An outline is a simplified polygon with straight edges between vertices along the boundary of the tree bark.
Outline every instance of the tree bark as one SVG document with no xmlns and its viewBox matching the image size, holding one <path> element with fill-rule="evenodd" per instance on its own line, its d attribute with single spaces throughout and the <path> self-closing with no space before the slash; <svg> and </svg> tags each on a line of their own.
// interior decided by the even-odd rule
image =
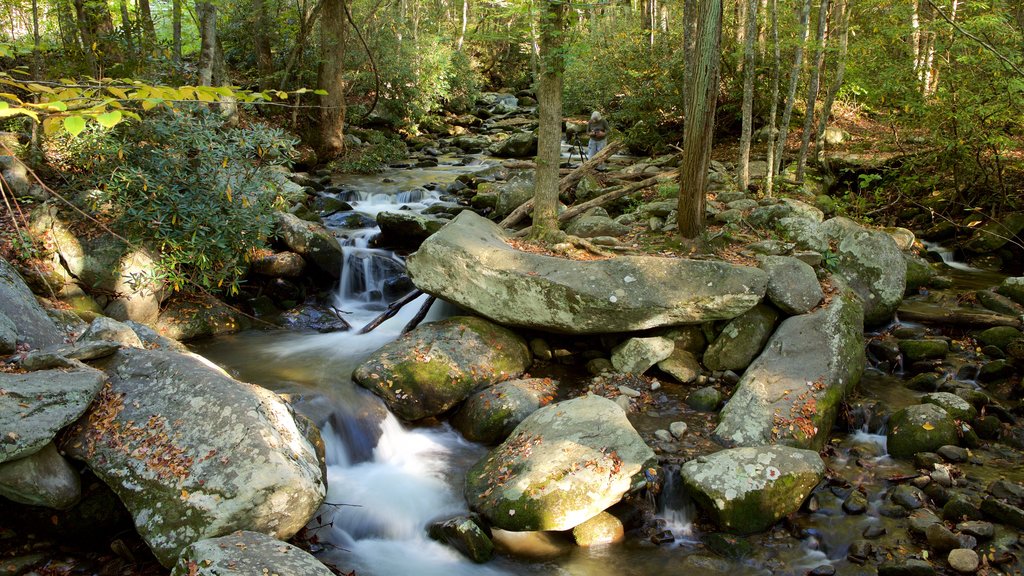
<svg viewBox="0 0 1024 576">
<path fill-rule="evenodd" d="M 208 0 L 196 1 L 196 11 L 199 22 L 200 44 L 200 52 L 198 66 L 199 82 L 200 86 L 214 86 L 214 71 L 216 64 L 217 41 L 216 34 L 216 6 Z"/>
<path fill-rule="evenodd" d="M 328 93 L 321 97 L 321 104 L 318 151 L 323 159 L 334 158 L 344 150 L 343 132 L 346 112 L 343 48 L 346 40 L 346 21 L 344 0 L 323 0 L 323 17 L 321 21 L 321 40 L 322 62 L 318 83 L 318 87 Z"/>
<path fill-rule="evenodd" d="M 722 0 L 701 0 L 698 14 L 700 34 L 696 41 L 693 63 L 688 62 L 687 74 L 692 75 L 691 92 L 688 97 L 680 180 L 680 187 L 677 214 L 679 231 L 684 239 L 695 240 L 704 229 L 704 217 L 706 198 L 705 190 L 713 136 L 714 120 L 717 100 L 723 11 Z"/>
<path fill-rule="evenodd" d="M 803 59 L 804 45 L 807 41 L 809 29 L 809 19 L 811 0 L 804 0 L 800 16 L 800 41 L 795 48 L 793 64 L 790 74 L 790 81 L 786 100 L 777 138 L 776 154 L 773 174 L 781 174 L 782 159 L 785 153 L 785 147 L 793 108 L 795 104 L 795 100 Z"/>
<path fill-rule="evenodd" d="M 749 0 L 746 13 L 743 68 L 743 98 L 741 110 L 742 121 L 738 167 L 738 189 L 745 192 L 749 184 L 749 165 L 752 129 L 753 91 L 755 72 L 755 39 L 757 27 L 758 0 Z"/>
<path fill-rule="evenodd" d="M 147 51 L 153 48 L 156 44 L 156 38 L 155 27 L 153 19 L 149 0 L 137 0 L 137 4 L 141 23 L 142 33 L 142 39 L 141 46 L 143 50 Z"/>
<path fill-rule="evenodd" d="M 127 51 L 129 55 L 135 53 L 135 49 L 130 16 L 127 4 L 127 0 L 120 0 L 119 5 L 122 23 L 122 33 Z"/>
<path fill-rule="evenodd" d="M 257 69 L 259 77 L 259 85 L 261 89 L 267 89 L 271 87 L 269 83 L 274 72 L 274 67 L 270 35 L 271 23 L 265 0 L 253 0 L 252 8 L 255 19 L 253 37 L 257 60 Z"/>
<path fill-rule="evenodd" d="M 806 103 L 806 108 L 800 149 L 797 162 L 796 181 L 803 182 L 808 149 L 814 125 L 814 115 L 822 69 L 824 65 L 825 51 L 825 33 L 827 24 L 829 5 L 829 0 L 822 0 L 819 9 L 818 26 L 816 34 L 816 54 L 814 66 L 811 68 Z"/>
<path fill-rule="evenodd" d="M 815 133 L 814 157 L 816 161 L 820 161 L 820 156 L 824 146 L 822 140 L 833 105 L 844 80 L 848 43 L 850 0 L 839 0 L 838 9 L 840 22 L 839 45 L 835 76 L 823 102 L 822 110 L 817 129 Z"/>
<path fill-rule="evenodd" d="M 293 46 L 281 75 L 281 78 L 278 89 L 282 91 L 286 89 L 292 72 L 297 66 L 308 36 L 309 32 L 313 27 L 319 17 L 320 12 L 325 2 L 319 0 L 308 14 L 301 14 L 300 26 Z"/>
<path fill-rule="evenodd" d="M 695 60 L 694 54 L 696 45 L 697 27 L 697 0 L 684 0 L 684 26 L 683 33 L 684 55 L 684 63 L 687 68 L 684 72 L 684 80 L 682 94 L 683 102 L 688 102 L 693 89 L 692 88 L 693 77 L 689 68 Z M 689 118 L 684 119 L 688 122 Z"/>
<path fill-rule="evenodd" d="M 182 36 L 181 32 L 182 16 L 182 11 L 181 0 L 172 0 L 172 51 L 175 62 L 181 62 L 182 58 Z"/>
<path fill-rule="evenodd" d="M 778 31 L 778 9 L 777 0 L 771 0 L 771 33 L 773 45 L 773 58 L 771 82 L 771 95 L 767 141 L 767 172 L 765 182 L 765 192 L 768 197 L 772 197 L 775 177 L 775 163 L 776 148 L 775 133 L 777 129 L 777 118 L 781 68 L 781 49 Z"/>
<path fill-rule="evenodd" d="M 559 230 L 557 218 L 560 151 L 561 144 L 562 95 L 564 69 L 565 65 L 562 51 L 566 8 L 563 2 L 552 0 L 543 0 L 540 16 L 540 73 L 538 85 L 538 100 L 539 118 L 537 164 L 535 183 L 532 237 L 542 240 L 552 239 Z"/>
</svg>

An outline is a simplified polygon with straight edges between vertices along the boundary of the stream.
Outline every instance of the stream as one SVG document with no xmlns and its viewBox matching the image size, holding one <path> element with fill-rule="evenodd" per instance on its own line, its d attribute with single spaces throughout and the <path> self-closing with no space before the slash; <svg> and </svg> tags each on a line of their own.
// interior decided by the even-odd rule
<svg viewBox="0 0 1024 576">
<path fill-rule="evenodd" d="M 333 306 L 343 311 L 353 331 L 322 334 L 310 331 L 251 331 L 197 343 L 193 350 L 222 366 L 237 378 L 263 386 L 288 397 L 297 408 L 319 424 L 326 445 L 329 489 L 327 502 L 309 527 L 325 547 L 317 557 L 347 574 L 376 575 L 462 576 L 519 574 L 558 575 L 652 575 L 681 573 L 746 575 L 775 574 L 802 575 L 815 568 L 837 574 L 873 574 L 875 569 L 848 560 L 850 546 L 867 531 L 895 533 L 901 520 L 878 514 L 888 478 L 915 472 L 910 464 L 886 456 L 884 429 L 864 428 L 833 440 L 829 464 L 839 478 L 816 491 L 811 507 L 766 533 L 746 537 L 750 551 L 738 550 L 732 558 L 711 552 L 706 533 L 694 524 L 695 513 L 670 472 L 655 506 L 659 528 L 670 530 L 675 541 L 657 546 L 643 537 L 629 537 L 620 545 L 577 548 L 570 538 L 547 534 L 518 534 L 496 531 L 497 555 L 488 565 L 478 565 L 427 537 L 425 527 L 432 521 L 468 512 L 462 493 L 462 479 L 466 471 L 488 448 L 466 441 L 446 423 L 410 427 L 399 422 L 375 396 L 355 384 L 349 376 L 368 355 L 397 336 L 426 300 L 425 295 L 366 336 L 354 334 L 387 307 L 384 286 L 401 268 L 401 258 L 388 250 L 367 247 L 375 228 L 338 231 L 345 236 L 345 264 Z M 443 160 L 439 167 L 397 170 L 378 176 L 337 178 L 354 210 L 371 217 L 384 210 L 421 209 L 442 199 L 437 190 L 460 175 L 487 168 L 486 162 L 468 166 Z M 862 396 L 891 407 L 915 403 L 920 395 L 900 385 L 901 376 L 868 368 L 860 387 Z M 943 256 L 958 284 L 993 284 L 993 277 L 956 263 L 948 253 Z M 869 512 L 861 515 L 843 514 L 843 498 L 857 487 L 868 496 Z M 425 321 L 443 318 L 456 312 L 450 305 L 437 301 Z M 674 404 L 683 392 L 666 385 L 667 399 Z M 967 474 L 982 474 L 982 467 L 964 464 Z M 580 369 L 579 382 L 565 385 L 585 385 L 586 375 Z M 871 414 L 858 414 L 856 419 L 871 423 Z"/>
</svg>

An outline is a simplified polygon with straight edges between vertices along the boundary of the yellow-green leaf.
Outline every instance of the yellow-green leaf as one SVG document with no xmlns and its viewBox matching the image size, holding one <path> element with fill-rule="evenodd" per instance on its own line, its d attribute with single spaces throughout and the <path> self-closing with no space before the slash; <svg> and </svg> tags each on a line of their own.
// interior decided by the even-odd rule
<svg viewBox="0 0 1024 576">
<path fill-rule="evenodd" d="M 79 115 L 73 115 L 65 118 L 63 122 L 64 127 L 71 136 L 74 137 L 81 133 L 85 129 L 86 123 L 85 118 Z"/>
<path fill-rule="evenodd" d="M 112 86 L 108 86 L 106 89 L 115 96 L 120 99 L 128 99 L 127 93 L 122 89 Z"/>
<path fill-rule="evenodd" d="M 17 95 L 10 93 L 0 93 L 0 98 L 5 98 L 13 101 L 19 104 L 23 103 L 22 102 L 21 99 L 17 97 Z"/>
<path fill-rule="evenodd" d="M 22 115 L 28 116 L 37 121 L 40 119 L 34 111 L 19 107 L 11 107 L 5 102 L 0 102 L 0 118 L 7 118 Z"/>
<path fill-rule="evenodd" d="M 122 121 L 122 112 L 115 110 L 106 113 L 97 115 L 95 118 L 100 125 L 106 128 L 111 128 Z"/>
<path fill-rule="evenodd" d="M 925 422 L 922 426 L 923 429 L 929 431 L 933 430 L 936 428 L 929 422 Z"/>
<path fill-rule="evenodd" d="M 143 101 L 141 105 L 144 111 L 148 111 L 159 105 L 163 102 L 163 99 L 157 98 L 148 98 Z"/>
<path fill-rule="evenodd" d="M 62 122 L 61 118 L 54 116 L 50 116 L 43 121 L 43 128 L 45 136 L 51 136 L 59 132 L 62 126 Z"/>
</svg>

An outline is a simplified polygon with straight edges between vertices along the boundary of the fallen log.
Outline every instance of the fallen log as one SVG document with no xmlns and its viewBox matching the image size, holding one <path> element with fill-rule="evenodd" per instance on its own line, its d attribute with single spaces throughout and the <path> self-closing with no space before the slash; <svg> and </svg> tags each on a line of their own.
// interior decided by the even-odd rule
<svg viewBox="0 0 1024 576">
<path fill-rule="evenodd" d="M 591 173 L 609 157 L 622 147 L 621 142 L 612 142 L 592 158 L 561 179 L 559 183 L 559 194 L 563 193 L 572 187 L 587 174 Z M 532 198 L 514 210 L 498 224 L 503 228 L 509 228 L 515 225 L 532 210 L 533 204 Z"/>
<path fill-rule="evenodd" d="M 591 200 L 571 207 L 558 215 L 559 222 L 564 222 L 595 207 L 603 205 L 611 201 L 667 180 L 677 178 L 679 170 L 675 169 L 627 186 L 609 188 L 604 194 Z M 525 236 L 533 226 L 517 231 L 513 236 L 520 237 Z"/>
<path fill-rule="evenodd" d="M 1008 326 L 1018 328 L 1024 327 L 1024 323 L 1021 318 L 994 313 L 976 311 L 960 308 L 924 307 L 903 304 L 897 309 L 897 317 L 902 320 L 932 324 L 952 325 L 969 328 L 985 328 L 999 326 Z"/>
</svg>

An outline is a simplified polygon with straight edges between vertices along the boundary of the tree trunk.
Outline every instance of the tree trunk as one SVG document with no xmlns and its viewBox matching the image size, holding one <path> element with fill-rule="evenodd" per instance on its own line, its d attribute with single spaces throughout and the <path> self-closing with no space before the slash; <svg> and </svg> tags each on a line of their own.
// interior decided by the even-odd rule
<svg viewBox="0 0 1024 576">
<path fill-rule="evenodd" d="M 532 237 L 541 240 L 549 240 L 557 234 L 559 227 L 557 217 L 559 182 L 558 170 L 560 159 L 563 75 L 565 66 L 563 53 L 565 4 L 551 0 L 544 0 L 540 13 L 540 73 L 538 85 L 539 131 L 535 184 Z"/>
<path fill-rule="evenodd" d="M 790 74 L 790 81 L 782 118 L 779 127 L 779 132 L 777 136 L 777 141 L 775 162 L 773 173 L 777 175 L 781 173 L 782 159 L 785 153 L 785 149 L 792 112 L 795 101 L 803 59 L 804 45 L 807 41 L 809 29 L 809 19 L 811 0 L 804 0 L 800 16 L 800 41 L 794 49 L 794 59 Z"/>
<path fill-rule="evenodd" d="M 127 4 L 127 0 L 120 0 L 119 5 L 122 23 L 122 33 L 128 54 L 130 55 L 135 53 L 135 49 L 130 16 Z"/>
<path fill-rule="evenodd" d="M 182 58 L 182 31 L 181 27 L 182 21 L 182 11 L 181 0 L 172 0 L 172 51 L 175 62 L 181 62 Z"/>
<path fill-rule="evenodd" d="M 712 142 L 718 87 L 723 8 L 721 0 L 701 0 L 698 14 L 700 35 L 696 40 L 693 61 L 687 63 L 687 74 L 692 76 L 691 91 L 688 97 L 680 180 L 680 187 L 677 214 L 679 231 L 684 239 L 696 240 L 703 230 L 706 196 L 705 192 Z"/>
<path fill-rule="evenodd" d="M 822 110 L 817 129 L 815 133 L 814 157 L 816 161 L 820 161 L 820 156 L 823 149 L 822 140 L 835 99 L 842 86 L 844 78 L 848 45 L 850 0 L 839 0 L 838 9 L 840 22 L 839 45 L 835 76 L 823 102 Z"/>
<path fill-rule="evenodd" d="M 771 0 L 771 34 L 774 47 L 771 82 L 771 97 L 767 141 L 767 172 L 765 182 L 765 192 L 768 197 L 772 197 L 775 175 L 775 158 L 776 150 L 775 133 L 777 129 L 777 118 L 781 68 L 781 49 L 778 31 L 778 11 L 777 0 Z"/>
<path fill-rule="evenodd" d="M 752 129 L 753 89 L 755 73 L 755 40 L 757 25 L 758 0 L 749 0 L 746 12 L 743 69 L 743 98 L 741 112 L 742 120 L 738 169 L 738 189 L 745 192 L 749 184 L 749 163 Z"/>
<path fill-rule="evenodd" d="M 818 26 L 816 34 L 816 52 L 815 63 L 810 72 L 808 91 L 806 101 L 806 108 L 800 149 L 797 162 L 796 181 L 803 182 L 807 153 L 814 125 L 814 114 L 822 69 L 824 65 L 825 49 L 825 32 L 827 24 L 829 6 L 829 0 L 821 0 L 819 11 Z"/>
<path fill-rule="evenodd" d="M 137 0 L 137 4 L 141 22 L 142 34 L 142 46 L 143 50 L 148 51 L 156 45 L 156 38 L 155 27 L 153 19 L 149 0 Z"/>
<path fill-rule="evenodd" d="M 683 102 L 689 102 L 689 96 L 692 92 L 692 87 L 693 77 L 689 68 L 695 60 L 695 50 L 697 30 L 697 0 L 684 0 L 684 28 L 683 33 L 684 55 L 684 63 L 687 68 L 684 72 L 684 83 L 682 92 Z M 684 119 L 688 122 L 689 118 Z"/>
<path fill-rule="evenodd" d="M 255 19 L 253 34 L 254 45 L 257 61 L 257 69 L 259 77 L 259 85 L 261 89 L 269 89 L 271 76 L 274 72 L 274 67 L 270 37 L 271 23 L 266 4 L 266 0 L 253 0 L 252 8 Z"/>
<path fill-rule="evenodd" d="M 318 151 L 322 159 L 334 158 L 344 150 L 343 131 L 346 111 L 343 49 L 346 39 L 345 0 L 323 0 L 323 16 L 321 20 L 321 41 L 322 61 L 318 83 L 318 87 L 328 93 L 321 97 L 321 104 Z"/>
<path fill-rule="evenodd" d="M 460 32 L 457 43 L 457 50 L 462 51 L 468 24 L 469 0 L 462 0 L 462 8 Z"/>
<path fill-rule="evenodd" d="M 297 66 L 308 36 L 309 32 L 313 27 L 319 17 L 320 12 L 325 2 L 319 0 L 308 14 L 301 14 L 300 26 L 293 46 L 281 75 L 281 78 L 278 89 L 282 91 L 286 89 L 292 72 Z"/>
<path fill-rule="evenodd" d="M 109 40 L 113 35 L 114 27 L 110 13 L 105 4 L 101 4 L 84 0 L 74 0 L 74 5 L 79 33 L 83 44 L 83 50 L 86 60 L 93 72 L 98 77 L 102 75 L 102 71 L 98 67 L 102 62 L 116 59 L 116 50 Z"/>
<path fill-rule="evenodd" d="M 200 50 L 198 67 L 199 85 L 204 86 L 213 86 L 217 46 L 216 29 L 216 7 L 212 2 L 205 0 L 196 2 L 196 13 L 199 20 Z"/>
</svg>

